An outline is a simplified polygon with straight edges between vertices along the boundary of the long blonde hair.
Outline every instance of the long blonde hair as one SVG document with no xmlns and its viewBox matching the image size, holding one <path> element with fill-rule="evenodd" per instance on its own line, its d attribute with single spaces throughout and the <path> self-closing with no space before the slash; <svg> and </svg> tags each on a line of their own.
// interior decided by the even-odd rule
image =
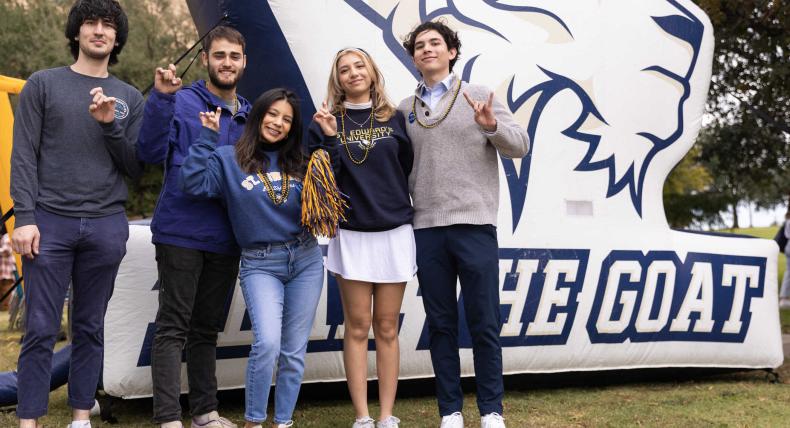
<svg viewBox="0 0 790 428">
<path fill-rule="evenodd" d="M 333 62 L 328 83 L 327 94 L 328 108 L 334 114 L 340 114 L 345 97 L 345 93 L 339 81 L 338 65 L 339 61 L 344 55 L 352 53 L 358 55 L 363 62 L 371 79 L 371 98 L 375 119 L 380 122 L 385 122 L 391 118 L 395 112 L 395 107 L 389 99 L 384 88 L 384 77 L 377 65 L 372 59 L 364 50 L 357 48 L 345 48 L 337 53 Z"/>
</svg>

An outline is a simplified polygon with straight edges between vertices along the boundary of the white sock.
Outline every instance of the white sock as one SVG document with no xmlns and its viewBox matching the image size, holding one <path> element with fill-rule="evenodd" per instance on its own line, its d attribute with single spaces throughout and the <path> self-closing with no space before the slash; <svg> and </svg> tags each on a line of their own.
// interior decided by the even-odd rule
<svg viewBox="0 0 790 428">
<path fill-rule="evenodd" d="M 91 425 L 90 420 L 80 420 L 78 421 L 72 421 L 69 426 L 69 428 L 91 428 Z"/>
</svg>

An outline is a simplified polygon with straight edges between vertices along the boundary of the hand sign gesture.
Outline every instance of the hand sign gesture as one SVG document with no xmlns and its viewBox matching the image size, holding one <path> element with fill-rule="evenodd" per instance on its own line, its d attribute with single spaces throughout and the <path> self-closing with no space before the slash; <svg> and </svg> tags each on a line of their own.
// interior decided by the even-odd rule
<svg viewBox="0 0 790 428">
<path fill-rule="evenodd" d="M 108 97 L 103 94 L 103 89 L 100 87 L 96 87 L 91 90 L 89 94 L 93 96 L 92 102 L 89 107 L 89 112 L 94 118 L 96 120 L 101 123 L 111 123 L 115 118 L 115 113 L 116 99 L 113 97 Z"/>
<path fill-rule="evenodd" d="M 178 91 L 182 86 L 182 82 L 181 78 L 177 77 L 176 68 L 175 64 L 170 64 L 167 68 L 158 67 L 155 72 L 154 81 L 154 86 L 157 91 L 167 94 L 172 94 Z"/>
<path fill-rule="evenodd" d="M 319 124 L 323 132 L 327 136 L 337 136 L 337 124 L 335 116 L 328 110 L 327 102 L 324 101 L 321 108 L 313 115 L 313 120 Z"/>
<path fill-rule="evenodd" d="M 471 99 L 467 92 L 464 92 L 464 96 L 467 101 L 474 111 L 474 118 L 476 123 L 482 127 L 485 131 L 492 132 L 496 131 L 497 125 L 497 121 L 493 113 L 493 100 L 494 96 L 493 92 L 490 94 L 487 102 L 478 101 Z"/>
<path fill-rule="evenodd" d="M 219 133 L 220 127 L 221 107 L 217 107 L 216 112 L 209 111 L 207 112 L 199 112 L 201 122 L 203 127 L 210 129 Z"/>
</svg>

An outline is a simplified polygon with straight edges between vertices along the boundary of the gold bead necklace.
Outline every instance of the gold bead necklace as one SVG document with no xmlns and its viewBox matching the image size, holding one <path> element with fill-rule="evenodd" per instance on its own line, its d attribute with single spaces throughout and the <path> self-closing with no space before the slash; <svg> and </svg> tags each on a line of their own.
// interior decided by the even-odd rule
<svg viewBox="0 0 790 428">
<path fill-rule="evenodd" d="M 342 109 L 340 113 L 341 125 L 341 132 L 339 136 L 341 140 L 341 143 L 344 147 L 351 161 L 356 165 L 361 165 L 367 159 L 373 143 L 373 138 L 374 120 L 375 120 L 373 108 L 371 106 L 371 111 L 369 119 L 370 121 L 370 126 L 368 134 L 369 144 L 360 144 L 364 153 L 362 159 L 359 160 L 355 158 L 350 149 L 348 143 L 345 133 L 345 124 L 344 120 L 345 112 L 345 108 Z"/>
<path fill-rule="evenodd" d="M 455 103 L 460 91 L 461 85 L 461 79 L 458 79 L 458 83 L 452 98 L 448 106 L 439 119 L 432 123 L 425 123 L 421 122 L 416 112 L 416 104 L 417 96 L 415 95 L 413 100 L 412 111 L 411 113 L 414 117 L 417 123 L 422 127 L 428 129 L 434 128 L 438 126 L 448 115 Z"/>
<path fill-rule="evenodd" d="M 269 179 L 267 174 L 264 174 L 260 169 L 256 172 L 258 176 L 263 183 L 266 191 L 269 197 L 276 206 L 284 204 L 287 200 L 289 192 L 289 178 L 287 174 L 281 171 L 281 189 L 279 197 L 276 193 L 270 180 Z"/>
</svg>

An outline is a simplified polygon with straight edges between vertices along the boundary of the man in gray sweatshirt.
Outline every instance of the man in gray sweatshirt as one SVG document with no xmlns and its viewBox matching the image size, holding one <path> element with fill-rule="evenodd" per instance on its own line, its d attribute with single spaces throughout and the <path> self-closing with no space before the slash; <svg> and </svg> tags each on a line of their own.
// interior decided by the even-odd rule
<svg viewBox="0 0 790 428">
<path fill-rule="evenodd" d="M 142 118 L 143 98 L 138 90 L 108 74 L 108 66 L 115 63 L 127 39 L 129 21 L 115 0 L 78 0 L 70 11 L 65 33 L 75 62 L 70 66 L 39 71 L 30 76 L 21 93 L 15 115 L 11 169 L 11 195 L 14 202 L 16 228 L 12 236 L 12 246 L 23 258 L 26 301 L 26 330 L 18 363 L 18 415 L 21 427 L 36 428 L 36 420 L 47 413 L 52 352 L 60 327 L 63 305 L 70 281 L 72 285 L 72 349 L 68 388 L 69 404 L 73 409 L 71 428 L 91 427 L 89 417 L 103 361 L 103 320 L 120 262 L 125 254 L 129 230 L 124 208 L 127 192 L 124 176 L 136 178 L 143 170 L 135 155 L 135 145 Z"/>
<path fill-rule="evenodd" d="M 464 82 L 451 71 L 460 54 L 460 41 L 456 33 L 442 22 L 426 22 L 416 27 L 403 42 L 423 78 L 413 95 L 401 102 L 399 108 L 407 118 L 406 129 L 414 148 L 414 166 L 408 182 L 415 210 L 414 223 L 419 281 L 428 325 L 431 357 L 436 379 L 437 396 L 442 428 L 463 428 L 458 335 L 458 305 L 456 285 L 459 280 L 467 325 L 472 338 L 478 403 L 483 428 L 505 427 L 501 414 L 504 391 L 502 373 L 502 356 L 499 332 L 501 328 L 499 298 L 498 248 L 496 230 L 499 188 L 498 154 L 513 158 L 525 157 L 530 146 L 526 129 L 515 122 L 510 112 L 498 102 L 488 88 Z"/>
</svg>

